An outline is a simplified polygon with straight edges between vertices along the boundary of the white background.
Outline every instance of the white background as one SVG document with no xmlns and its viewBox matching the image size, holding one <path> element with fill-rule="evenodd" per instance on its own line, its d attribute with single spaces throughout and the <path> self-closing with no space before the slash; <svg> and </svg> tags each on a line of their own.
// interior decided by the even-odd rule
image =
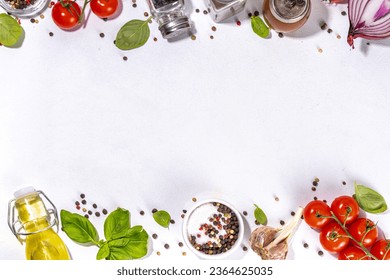
<svg viewBox="0 0 390 280">
<path fill-rule="evenodd" d="M 128 20 L 136 18 L 145 19 L 146 2 L 137 0 L 138 8 L 132 8 L 130 0 L 125 0 L 121 16 L 105 23 L 91 14 L 85 27 L 74 32 L 63 32 L 53 24 L 48 9 L 38 24 L 22 19 L 26 39 L 20 48 L 0 48 L 0 222 L 0 259 L 24 259 L 24 250 L 8 229 L 6 221 L 7 204 L 17 189 L 30 185 L 44 191 L 60 209 L 75 211 L 74 202 L 85 192 L 89 203 L 95 202 L 111 211 L 119 206 L 131 210 L 133 224 L 142 224 L 150 234 L 159 233 L 148 258 L 182 259 L 181 251 L 186 251 L 188 259 L 196 257 L 175 244 L 181 240 L 181 210 L 191 207 L 191 198 L 224 197 L 241 211 L 248 211 L 244 245 L 248 246 L 249 232 L 254 228 L 253 203 L 259 204 L 267 214 L 270 226 L 279 226 L 279 220 L 290 220 L 290 212 L 307 203 L 315 196 L 329 201 L 341 194 L 353 194 L 353 181 L 365 184 L 379 191 L 390 201 L 390 155 L 389 40 L 370 42 L 358 39 L 353 50 L 347 45 L 348 17 L 340 15 L 347 5 L 327 6 L 316 0 L 309 20 L 301 30 L 280 39 L 274 31 L 271 39 L 263 40 L 252 32 L 247 13 L 261 8 L 262 1 L 249 1 L 246 10 L 240 17 L 242 24 L 238 27 L 234 21 L 216 25 L 208 15 L 194 11 L 197 7 L 203 12 L 204 4 L 200 1 L 188 1 L 188 10 L 195 27 L 196 40 L 187 39 L 169 43 L 162 39 L 155 23 L 151 24 L 151 38 L 143 48 L 122 52 L 113 45 L 117 30 Z M 318 257 L 318 234 L 302 223 L 293 241 L 288 259 L 335 259 L 329 253 Z M 95 259 L 97 248 L 83 248 L 73 243 L 61 232 L 75 260 Z M 166 209 L 177 222 L 167 230 L 160 227 L 152 220 L 151 208 Z M 386 214 L 372 217 L 384 232 L 390 235 L 390 216 Z M 238 251 L 232 258 L 257 260 L 255 253 Z M 322 19 L 334 30 L 331 34 L 319 28 Z M 92 220 L 102 234 L 103 216 Z M 318 190 L 313 192 L 310 185 L 316 176 L 320 179 Z M 162 248 L 166 242 L 172 246 L 169 250 Z M 142 217 L 138 213 L 141 209 L 147 213 Z M 304 241 L 310 245 L 308 249 L 303 248 Z M 214 24 L 217 32 L 210 31 Z"/>
</svg>

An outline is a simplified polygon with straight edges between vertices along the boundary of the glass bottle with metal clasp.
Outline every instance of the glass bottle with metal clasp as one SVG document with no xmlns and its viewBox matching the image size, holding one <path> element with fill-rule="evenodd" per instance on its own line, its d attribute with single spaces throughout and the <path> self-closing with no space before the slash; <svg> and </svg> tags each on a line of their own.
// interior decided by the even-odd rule
<svg viewBox="0 0 390 280">
<path fill-rule="evenodd" d="M 59 221 L 57 211 L 54 205 L 42 191 L 37 191 L 32 187 L 26 187 L 14 193 L 15 198 L 10 201 L 8 207 L 8 224 L 12 232 L 23 245 L 25 243 L 26 260 L 68 260 L 72 258 L 65 244 L 58 234 Z M 47 208 L 44 201 L 48 203 L 51 208 Z M 56 227 L 56 231 L 52 228 Z"/>
</svg>

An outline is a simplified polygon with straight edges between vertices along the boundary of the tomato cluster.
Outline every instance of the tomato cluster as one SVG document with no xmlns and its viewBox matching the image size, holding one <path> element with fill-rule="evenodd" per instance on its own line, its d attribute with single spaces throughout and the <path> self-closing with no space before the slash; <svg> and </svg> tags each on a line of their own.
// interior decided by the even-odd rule
<svg viewBox="0 0 390 280">
<path fill-rule="evenodd" d="M 344 195 L 334 199 L 330 207 L 326 202 L 315 200 L 308 203 L 304 210 L 303 216 L 306 223 L 314 229 L 320 231 L 319 238 L 321 244 L 324 249 L 331 253 L 338 254 L 338 260 L 367 260 L 371 259 L 390 260 L 390 240 L 382 239 L 377 241 L 378 237 L 378 229 L 375 223 L 367 218 L 359 217 L 360 209 L 358 204 L 353 197 Z"/>
<path fill-rule="evenodd" d="M 88 3 L 91 10 L 94 14 L 100 18 L 104 19 L 109 18 L 115 15 L 118 10 L 119 6 L 119 0 L 85 0 L 81 9 L 80 5 L 74 0 L 59 0 L 52 8 L 52 18 L 55 24 L 62 29 L 67 30 L 74 30 L 80 26 L 84 19 L 84 10 Z"/>
</svg>

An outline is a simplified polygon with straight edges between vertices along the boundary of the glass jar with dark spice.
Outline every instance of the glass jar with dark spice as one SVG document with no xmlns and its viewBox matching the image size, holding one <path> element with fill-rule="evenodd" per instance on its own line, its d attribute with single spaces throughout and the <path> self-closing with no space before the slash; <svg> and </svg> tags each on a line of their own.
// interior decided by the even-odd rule
<svg viewBox="0 0 390 280">
<path fill-rule="evenodd" d="M 20 18 L 31 18 L 41 13 L 48 7 L 49 1 L 50 0 L 0 0 L 0 7 L 4 8 L 4 10 L 12 15 L 17 17 Z"/>
<path fill-rule="evenodd" d="M 263 13 L 265 21 L 267 22 L 269 26 L 277 31 L 286 33 L 294 31 L 302 27 L 306 22 L 310 14 L 311 8 L 311 4 L 310 0 L 265 0 L 263 6 Z"/>
<path fill-rule="evenodd" d="M 189 31 L 191 28 L 190 20 L 185 13 L 185 5 L 184 0 L 147 0 L 152 15 L 158 24 L 160 31 L 164 39 L 169 39 L 180 36 L 185 34 L 189 35 Z"/>
</svg>

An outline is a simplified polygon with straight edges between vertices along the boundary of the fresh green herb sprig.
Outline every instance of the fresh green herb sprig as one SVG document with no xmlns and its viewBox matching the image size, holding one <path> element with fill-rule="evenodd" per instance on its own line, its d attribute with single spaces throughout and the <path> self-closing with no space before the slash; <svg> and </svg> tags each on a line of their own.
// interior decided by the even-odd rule
<svg viewBox="0 0 390 280">
<path fill-rule="evenodd" d="M 383 213 L 384 212 L 388 209 L 387 204 L 383 196 L 374 190 L 370 188 L 363 185 L 359 185 L 355 183 L 355 193 L 353 197 L 354 197 L 359 205 L 364 211 L 375 214 Z"/>
<path fill-rule="evenodd" d="M 139 19 L 132 20 L 123 25 L 117 34 L 115 44 L 119 49 L 124 50 L 129 50 L 141 47 L 147 42 L 150 36 L 150 32 L 149 23 L 152 17 L 151 15 L 148 19 L 144 20 L 137 20 Z"/>
<path fill-rule="evenodd" d="M 3 13 L 1 14 L 0 15 L 0 43 L 5 46 L 9 47 L 14 45 L 18 42 L 22 35 L 24 31 L 20 24 L 11 16 L 7 14 Z"/>
<path fill-rule="evenodd" d="M 168 228 L 170 223 L 171 217 L 169 213 L 167 211 L 163 210 L 156 211 L 158 212 L 153 213 L 153 217 L 156 222 L 161 226 L 165 228 Z"/>
<path fill-rule="evenodd" d="M 266 38 L 269 36 L 270 32 L 269 28 L 259 16 L 251 16 L 251 24 L 253 32 L 262 38 Z"/>
<path fill-rule="evenodd" d="M 254 204 L 255 207 L 254 214 L 256 220 L 259 224 L 266 225 L 267 223 L 267 217 L 263 210 L 258 206 L 259 205 Z"/>
<path fill-rule="evenodd" d="M 72 213 L 62 209 L 60 215 L 61 217 L 62 229 L 71 240 L 83 246 L 97 246 L 99 250 L 96 257 L 99 260 L 103 259 L 110 260 L 125 260 L 138 259 L 143 257 L 147 254 L 148 248 L 148 233 L 139 225 L 131 227 L 130 222 L 130 212 L 127 210 L 122 208 L 118 208 L 108 215 L 104 223 L 104 235 L 106 240 L 99 239 L 99 235 L 93 224 L 86 218 L 76 213 Z"/>
</svg>

